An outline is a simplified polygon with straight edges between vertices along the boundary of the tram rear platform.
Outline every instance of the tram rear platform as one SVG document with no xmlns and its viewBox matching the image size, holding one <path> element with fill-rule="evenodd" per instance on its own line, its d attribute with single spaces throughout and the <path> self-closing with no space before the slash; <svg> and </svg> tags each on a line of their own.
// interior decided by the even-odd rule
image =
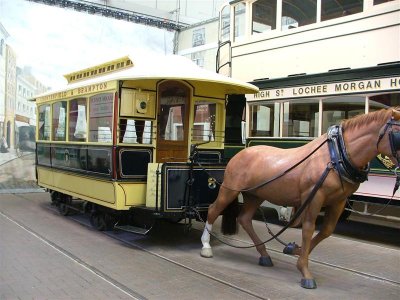
<svg viewBox="0 0 400 300">
<path fill-rule="evenodd" d="M 258 256 L 255 249 L 236 249 L 222 244 L 213 239 L 214 258 L 209 259 L 201 258 L 199 254 L 201 246 L 200 240 L 202 224 L 195 222 L 191 231 L 185 234 L 183 224 L 158 224 L 154 231 L 145 236 L 121 232 L 98 232 L 89 227 L 85 216 L 77 215 L 62 217 L 50 204 L 49 196 L 45 193 L 0 193 L 0 242 L 1 265 L 0 299 L 220 299 L 398 299 L 400 295 L 400 243 L 385 244 L 354 239 L 335 234 L 319 245 L 310 256 L 310 266 L 319 287 L 315 290 L 305 290 L 299 286 L 301 275 L 296 268 L 296 258 L 282 253 L 283 246 L 275 241 L 266 245 L 275 265 L 271 268 L 257 266 Z M 281 236 L 283 240 L 300 244 L 300 229 L 290 229 Z M 227 241 L 238 245 L 249 245 L 247 236 L 242 230 Z M 264 238 L 269 237 L 264 223 L 255 220 L 256 231 Z M 282 227 L 271 224 L 271 229 L 276 232 Z"/>
</svg>

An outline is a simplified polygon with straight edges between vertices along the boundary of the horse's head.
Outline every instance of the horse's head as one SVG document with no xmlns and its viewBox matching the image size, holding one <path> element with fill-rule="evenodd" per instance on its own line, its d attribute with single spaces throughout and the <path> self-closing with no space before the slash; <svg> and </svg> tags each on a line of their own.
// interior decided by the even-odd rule
<svg viewBox="0 0 400 300">
<path fill-rule="evenodd" d="M 387 121 L 385 125 L 381 129 L 377 144 L 377 148 L 378 152 L 390 157 L 392 161 L 395 161 L 396 166 L 400 168 L 400 107 L 391 108 L 391 117 Z"/>
</svg>

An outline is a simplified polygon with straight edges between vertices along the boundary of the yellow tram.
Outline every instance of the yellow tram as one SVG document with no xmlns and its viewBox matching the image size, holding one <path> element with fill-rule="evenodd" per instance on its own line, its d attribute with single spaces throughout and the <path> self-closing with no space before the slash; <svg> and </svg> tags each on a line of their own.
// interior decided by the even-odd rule
<svg viewBox="0 0 400 300">
<path fill-rule="evenodd" d="M 196 218 L 193 208 L 204 214 L 217 195 L 219 188 L 215 180 L 222 180 L 225 166 L 224 147 L 226 141 L 241 141 L 241 123 L 246 94 L 256 93 L 259 89 L 253 85 L 204 70 L 185 58 L 173 55 L 169 56 L 134 57 L 128 56 L 65 75 L 68 85 L 64 88 L 37 96 L 36 168 L 38 185 L 47 189 L 51 194 L 52 200 L 62 214 L 68 214 L 78 199 L 90 213 L 92 225 L 101 231 L 115 225 L 121 229 L 144 233 L 150 229 L 154 220 L 160 218 L 175 220 L 183 218 Z"/>
</svg>

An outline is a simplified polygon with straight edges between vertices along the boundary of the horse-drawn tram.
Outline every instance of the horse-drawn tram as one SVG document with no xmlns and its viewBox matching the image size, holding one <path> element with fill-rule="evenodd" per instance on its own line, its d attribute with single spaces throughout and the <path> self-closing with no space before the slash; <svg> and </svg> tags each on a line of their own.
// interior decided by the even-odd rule
<svg viewBox="0 0 400 300">
<path fill-rule="evenodd" d="M 158 217 L 171 220 L 192 219 L 206 214 L 209 204 L 216 199 L 219 188 L 216 181 L 222 180 L 225 167 L 224 156 L 224 141 L 241 140 L 241 116 L 246 94 L 257 92 L 258 88 L 250 84 L 201 69 L 185 58 L 177 56 L 157 56 L 136 58 L 129 56 L 65 75 L 68 85 L 63 89 L 36 96 L 38 119 L 36 138 L 37 142 L 36 162 L 37 182 L 51 193 L 52 200 L 62 214 L 68 214 L 77 202 L 82 203 L 85 211 L 90 213 L 91 223 L 100 231 L 115 226 L 120 229 L 142 233 L 146 233 Z"/>
</svg>

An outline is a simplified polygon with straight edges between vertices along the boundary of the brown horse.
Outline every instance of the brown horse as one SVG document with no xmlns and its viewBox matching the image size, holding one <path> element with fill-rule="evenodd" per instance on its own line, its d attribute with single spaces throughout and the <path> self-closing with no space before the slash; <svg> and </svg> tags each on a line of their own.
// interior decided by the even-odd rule
<svg viewBox="0 0 400 300">
<path fill-rule="evenodd" d="M 393 146 L 393 136 L 397 135 L 397 131 L 392 131 L 392 125 L 397 128 L 400 117 L 399 108 L 389 108 L 366 114 L 357 116 L 342 122 L 340 126 L 333 127 L 325 134 L 305 145 L 298 148 L 288 149 L 283 149 L 266 146 L 257 146 L 246 148 L 233 157 L 226 167 L 223 183 L 220 188 L 216 201 L 209 207 L 206 225 L 201 239 L 203 246 L 200 256 L 207 257 L 212 257 L 212 251 L 209 242 L 213 223 L 225 208 L 236 202 L 240 191 L 243 195 L 244 203 L 237 219 L 254 243 L 260 255 L 259 264 L 265 266 L 273 265 L 265 246 L 257 235 L 252 225 L 252 219 L 257 209 L 265 200 L 278 205 L 300 207 L 313 192 L 312 200 L 306 207 L 300 217 L 302 224 L 302 246 L 294 248 L 292 254 L 298 255 L 297 268 L 302 274 L 301 286 L 305 288 L 316 288 L 315 280 L 309 270 L 308 263 L 309 254 L 321 241 L 331 235 L 345 206 L 347 198 L 357 190 L 361 182 L 367 179 L 368 167 L 369 162 L 380 153 L 387 155 L 398 164 L 397 159 L 397 151 L 400 145 Z M 322 207 L 325 207 L 325 215 L 322 227 L 318 234 L 312 238 L 315 228 L 316 219 Z M 323 173 L 327 175 L 321 186 L 313 191 L 313 188 L 320 179 Z M 336 152 L 342 152 L 343 157 Z M 307 158 L 297 165 L 303 158 Z"/>
</svg>

